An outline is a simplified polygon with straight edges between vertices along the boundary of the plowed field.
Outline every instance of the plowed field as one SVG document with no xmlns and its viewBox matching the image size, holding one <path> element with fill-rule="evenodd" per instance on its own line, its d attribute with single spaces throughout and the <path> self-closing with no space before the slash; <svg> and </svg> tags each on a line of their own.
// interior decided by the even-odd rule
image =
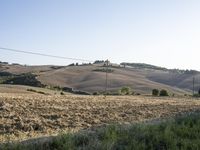
<svg viewBox="0 0 200 150">
<path fill-rule="evenodd" d="M 66 95 L 62 96 L 56 95 L 29 94 L 11 93 L 0 93 L 0 142 L 14 140 L 21 140 L 36 137 L 52 135 L 55 135 L 65 131 L 73 132 L 81 129 L 85 129 L 98 126 L 115 123 L 122 123 L 127 124 L 157 118 L 161 118 L 173 116 L 176 114 L 184 112 L 193 111 L 200 108 L 200 100 L 189 98 L 175 98 L 165 97 L 161 98 L 157 97 L 139 96 L 107 96 L 106 98 L 103 96 L 86 96 Z"/>
</svg>

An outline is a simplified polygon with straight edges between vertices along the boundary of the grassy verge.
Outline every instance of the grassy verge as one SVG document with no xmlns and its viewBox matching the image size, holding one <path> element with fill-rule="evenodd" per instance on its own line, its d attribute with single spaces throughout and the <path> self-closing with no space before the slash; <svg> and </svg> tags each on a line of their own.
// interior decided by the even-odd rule
<svg viewBox="0 0 200 150">
<path fill-rule="evenodd" d="M 169 121 L 153 124 L 136 124 L 129 126 L 111 125 L 104 128 L 100 128 L 94 131 L 83 132 L 74 134 L 69 134 L 61 135 L 48 142 L 30 144 L 26 145 L 15 144 L 11 146 L 10 144 L 4 145 L 4 149 L 31 149 L 43 149 L 62 150 L 67 149 L 71 150 L 75 149 L 90 150 L 96 149 L 97 150 L 133 150 L 173 150 L 177 149 L 184 150 L 196 150 L 200 149 L 200 113 L 197 113 L 188 115 L 169 120 Z"/>
</svg>

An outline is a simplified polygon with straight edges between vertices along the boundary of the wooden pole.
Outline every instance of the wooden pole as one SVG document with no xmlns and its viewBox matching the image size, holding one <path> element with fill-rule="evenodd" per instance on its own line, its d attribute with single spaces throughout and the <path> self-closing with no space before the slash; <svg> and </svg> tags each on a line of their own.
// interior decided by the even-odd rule
<svg viewBox="0 0 200 150">
<path fill-rule="evenodd" d="M 105 96 L 107 94 L 108 82 L 108 58 L 106 61 L 106 76 L 105 89 Z"/>
<path fill-rule="evenodd" d="M 195 93 L 195 77 L 193 75 L 193 97 Z"/>
</svg>

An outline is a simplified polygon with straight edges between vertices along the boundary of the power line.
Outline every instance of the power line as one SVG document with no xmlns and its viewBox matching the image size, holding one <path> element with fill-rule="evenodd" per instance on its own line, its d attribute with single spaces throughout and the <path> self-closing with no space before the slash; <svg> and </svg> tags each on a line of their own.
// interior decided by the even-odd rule
<svg viewBox="0 0 200 150">
<path fill-rule="evenodd" d="M 29 54 L 42 56 L 56 58 L 60 59 L 73 60 L 77 61 L 90 62 L 94 62 L 91 60 L 82 59 L 76 58 L 66 57 L 60 56 L 52 55 L 41 53 L 39 53 L 27 51 L 16 49 L 1 47 L 0 48 L 1 50 L 10 51 L 20 53 Z"/>
</svg>

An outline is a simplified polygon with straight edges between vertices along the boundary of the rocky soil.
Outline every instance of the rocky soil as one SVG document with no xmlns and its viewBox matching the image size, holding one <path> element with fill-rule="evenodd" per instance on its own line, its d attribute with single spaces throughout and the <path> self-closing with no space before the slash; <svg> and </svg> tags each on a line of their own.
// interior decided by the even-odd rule
<svg viewBox="0 0 200 150">
<path fill-rule="evenodd" d="M 72 132 L 84 129 L 115 123 L 127 124 L 151 119 L 168 117 L 173 116 L 179 113 L 197 110 L 200 109 L 200 101 L 196 99 L 186 98 L 163 98 L 139 96 L 109 96 L 105 98 L 104 96 L 86 96 L 66 95 L 62 96 L 50 95 L 10 93 L 0 93 L 0 142 L 29 139 L 30 138 L 44 136 L 55 135 L 64 132 Z"/>
</svg>

